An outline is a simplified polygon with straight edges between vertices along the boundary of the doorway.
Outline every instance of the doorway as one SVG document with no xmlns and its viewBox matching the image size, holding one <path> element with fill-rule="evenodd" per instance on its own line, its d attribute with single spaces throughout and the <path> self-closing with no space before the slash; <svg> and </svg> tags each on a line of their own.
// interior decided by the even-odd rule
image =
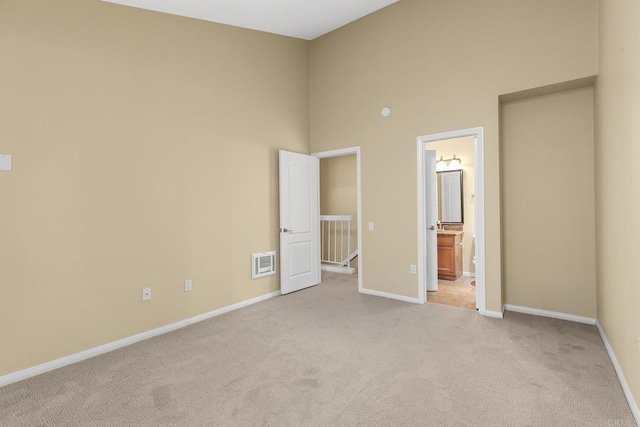
<svg viewBox="0 0 640 427">
<path fill-rule="evenodd" d="M 432 224 L 434 220 L 430 220 L 430 180 L 434 181 L 436 189 L 435 194 L 435 215 L 436 229 L 432 236 L 437 235 L 437 246 L 434 251 L 437 258 L 437 276 L 430 281 L 427 276 L 427 301 L 457 307 L 476 310 L 474 243 L 475 231 L 475 183 L 474 136 L 464 137 L 424 143 L 427 164 L 435 156 L 435 174 L 429 173 L 430 165 L 426 165 L 425 184 L 427 188 L 427 225 Z M 428 241 L 427 252 L 431 249 Z"/>
<path fill-rule="evenodd" d="M 450 280 L 442 281 L 443 285 L 453 285 L 457 288 L 448 290 L 449 296 L 457 295 L 462 296 L 461 302 L 471 303 L 469 296 L 475 293 L 475 304 L 467 304 L 467 309 L 474 305 L 480 314 L 485 314 L 484 249 L 483 127 L 417 137 L 418 175 L 418 249 L 419 261 L 418 265 L 419 299 L 421 303 L 427 302 L 427 291 L 438 291 L 438 278 Z M 463 172 L 452 172 L 460 169 L 461 155 L 454 156 L 447 150 L 446 155 L 437 155 L 431 147 L 445 147 L 455 141 L 468 141 L 472 148 L 473 160 L 468 169 L 469 181 L 473 180 L 472 186 L 466 185 L 467 198 L 461 197 L 465 192 Z M 442 178 L 445 182 L 440 186 L 450 189 L 452 195 L 462 198 L 438 202 L 437 196 L 436 167 L 437 162 L 448 172 Z M 438 253 L 442 257 L 448 257 L 449 262 L 438 264 Z M 461 257 L 461 265 L 455 266 L 456 249 Z M 468 227 L 467 234 L 464 230 L 465 204 Z M 466 245 L 466 258 L 461 254 Z M 460 184 L 456 194 L 456 183 Z M 471 288 L 471 282 L 475 282 L 475 286 Z"/>
<path fill-rule="evenodd" d="M 345 196 L 350 199 L 355 195 L 355 202 L 353 206 L 348 206 L 352 200 L 344 202 L 344 195 L 335 194 L 334 191 L 339 190 L 339 185 L 334 185 L 331 190 L 334 203 L 322 206 L 333 210 L 321 211 L 321 245 L 322 273 L 338 274 L 349 273 L 349 270 L 354 270 L 357 275 L 358 292 L 363 292 L 362 277 L 363 277 L 361 201 L 361 183 L 360 146 L 315 153 L 311 154 L 320 159 L 321 165 L 320 179 L 322 183 L 323 159 L 328 161 L 333 160 L 330 164 L 347 164 L 350 157 L 355 157 L 355 193 L 352 189 L 347 191 L 350 195 Z M 353 174 L 349 173 L 349 180 L 353 180 Z M 324 173 L 331 172 L 325 166 Z M 340 206 L 339 210 L 334 210 L 336 206 Z M 355 234 L 355 239 L 350 237 Z M 323 204 L 321 193 L 321 205 Z M 328 213 L 332 215 L 322 215 Z M 351 231 L 355 228 L 355 233 Z"/>
</svg>

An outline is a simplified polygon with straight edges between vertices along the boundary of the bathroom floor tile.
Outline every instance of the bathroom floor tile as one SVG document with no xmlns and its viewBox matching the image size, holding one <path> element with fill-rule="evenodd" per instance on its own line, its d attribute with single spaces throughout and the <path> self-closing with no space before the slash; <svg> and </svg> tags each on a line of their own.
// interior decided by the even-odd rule
<svg viewBox="0 0 640 427">
<path fill-rule="evenodd" d="M 438 294 L 443 295 L 459 297 L 464 297 L 468 295 L 471 291 L 471 289 L 462 287 L 446 286 L 448 287 L 441 287 L 443 288 L 438 291 Z"/>
<path fill-rule="evenodd" d="M 475 304 L 476 300 L 476 296 L 475 291 L 474 289 L 473 291 L 471 291 L 464 297 L 463 302 L 467 302 L 471 303 L 471 302 Z"/>
<path fill-rule="evenodd" d="M 438 281 L 438 292 L 427 292 L 427 302 L 431 303 L 435 303 L 475 310 L 475 298 L 476 300 L 475 287 L 470 284 L 475 279 L 467 277 L 463 277 L 455 281 L 443 280 Z"/>
</svg>

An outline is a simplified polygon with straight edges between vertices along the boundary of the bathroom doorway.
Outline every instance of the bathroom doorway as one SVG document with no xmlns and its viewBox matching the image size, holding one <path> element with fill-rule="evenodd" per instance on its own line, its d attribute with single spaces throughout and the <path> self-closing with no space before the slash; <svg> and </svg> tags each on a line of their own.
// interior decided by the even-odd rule
<svg viewBox="0 0 640 427">
<path fill-rule="evenodd" d="M 418 213 L 419 223 L 419 259 L 418 274 L 420 293 L 425 302 L 443 304 L 468 309 L 476 309 L 484 315 L 483 235 L 482 192 L 482 127 L 468 130 L 418 137 L 419 175 Z"/>
</svg>

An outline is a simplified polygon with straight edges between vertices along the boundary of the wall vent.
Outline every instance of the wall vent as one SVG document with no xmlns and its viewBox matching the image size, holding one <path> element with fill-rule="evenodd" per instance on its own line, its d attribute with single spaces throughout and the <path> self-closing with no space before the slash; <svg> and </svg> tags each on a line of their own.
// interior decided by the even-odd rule
<svg viewBox="0 0 640 427">
<path fill-rule="evenodd" d="M 252 254 L 252 279 L 255 279 L 276 274 L 276 251 L 270 251 L 272 252 L 256 253 Z"/>
</svg>

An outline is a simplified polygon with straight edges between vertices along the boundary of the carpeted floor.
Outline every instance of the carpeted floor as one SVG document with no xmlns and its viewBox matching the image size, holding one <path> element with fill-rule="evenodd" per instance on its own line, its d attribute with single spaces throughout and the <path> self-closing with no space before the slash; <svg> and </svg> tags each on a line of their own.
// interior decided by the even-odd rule
<svg viewBox="0 0 640 427">
<path fill-rule="evenodd" d="M 489 426 L 592 426 L 633 425 L 633 417 L 595 326 L 511 313 L 502 320 L 485 318 L 470 310 L 434 304 L 416 305 L 358 294 L 355 279 L 334 274 L 314 288 L 279 297 L 152 339 L 0 389 L 0 426 L 64 425 L 69 426 Z"/>
</svg>

